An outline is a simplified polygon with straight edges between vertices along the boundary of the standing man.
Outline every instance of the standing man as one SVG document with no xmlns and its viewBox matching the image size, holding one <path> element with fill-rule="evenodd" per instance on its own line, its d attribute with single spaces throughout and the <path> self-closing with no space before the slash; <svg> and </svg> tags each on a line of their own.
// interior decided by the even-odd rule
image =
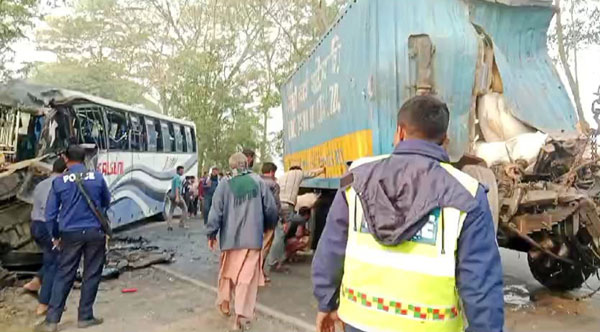
<svg viewBox="0 0 600 332">
<path fill-rule="evenodd" d="M 91 205 L 103 213 L 110 205 L 110 193 L 102 174 L 98 172 L 88 171 L 84 165 L 85 153 L 84 149 L 77 145 L 70 145 L 66 152 L 66 161 L 68 172 L 64 175 L 53 180 L 45 213 L 46 220 L 52 227 L 52 234 L 55 239 L 59 239 L 61 250 L 58 261 L 58 268 L 45 321 L 36 327 L 35 331 L 57 331 L 57 325 L 60 321 L 68 295 L 73 285 L 79 263 L 82 256 L 84 268 L 78 314 L 78 327 L 83 328 L 101 324 L 103 320 L 93 315 L 93 307 L 101 278 L 102 270 L 105 260 L 106 235 L 101 222 L 96 215 Z M 82 186 L 90 199 L 90 205 L 75 181 L 81 181 Z"/>
<path fill-rule="evenodd" d="M 324 167 L 306 172 L 302 170 L 300 166 L 292 166 L 278 181 L 280 188 L 281 214 L 284 223 L 275 228 L 274 233 L 274 241 L 271 250 L 267 259 L 267 264 L 275 271 L 281 271 L 284 267 L 282 265 L 286 258 L 285 250 L 286 232 L 294 225 L 299 225 L 303 224 L 310 218 L 310 214 L 306 215 L 301 215 L 295 212 L 295 207 L 300 186 L 303 180 L 315 177 L 326 172 Z"/>
<path fill-rule="evenodd" d="M 220 180 L 219 175 L 219 170 L 217 167 L 213 167 L 210 172 L 209 176 L 207 178 L 203 183 L 204 203 L 203 209 L 204 213 L 204 224 L 206 225 L 208 219 L 208 215 L 211 208 L 213 197 Z"/>
<path fill-rule="evenodd" d="M 204 184 L 208 177 L 208 172 L 205 171 L 200 179 L 199 178 L 198 189 L 199 205 L 198 207 L 201 214 L 203 218 L 203 220 L 207 220 L 207 216 L 205 215 L 204 214 Z"/>
<path fill-rule="evenodd" d="M 42 278 L 41 289 L 38 298 L 39 303 L 36 312 L 37 316 L 46 314 L 51 295 L 57 267 L 58 252 L 57 243 L 52 236 L 52 230 L 46 220 L 45 211 L 53 180 L 64 172 L 66 168 L 66 164 L 63 158 L 58 157 L 54 162 L 51 175 L 39 183 L 35 188 L 33 194 L 33 206 L 31 214 L 31 233 L 35 241 L 42 250 L 43 254 L 43 265 L 41 271 Z"/>
<path fill-rule="evenodd" d="M 275 174 L 277 170 L 277 166 L 271 162 L 264 162 L 261 170 L 262 174 L 261 177 L 270 190 L 274 197 L 276 204 L 278 213 L 280 213 L 281 205 L 279 197 L 280 193 L 280 189 L 276 179 Z M 274 228 L 265 230 L 263 237 L 262 260 L 263 272 L 264 272 L 265 263 L 273 243 L 274 235 Z M 270 283 L 270 279 L 265 272 L 265 281 Z"/>
<path fill-rule="evenodd" d="M 435 331 L 502 332 L 504 323 L 502 268 L 492 219 L 484 187 L 474 179 L 451 166 L 446 152 L 442 147 L 445 141 L 449 118 L 447 106 L 436 98 L 429 96 L 418 96 L 407 101 L 398 111 L 398 125 L 394 143 L 396 147 L 392 155 L 361 159 L 354 162 L 333 202 L 312 265 L 314 293 L 318 301 L 317 331 L 323 332 L 334 331 L 336 321 L 341 320 L 346 326 L 346 331 Z"/>
<path fill-rule="evenodd" d="M 231 294 L 234 293 L 235 313 L 234 330 L 241 330 L 244 323 L 252 318 L 256 302 L 258 287 L 264 285 L 261 254 L 264 230 L 274 227 L 278 217 L 277 208 L 274 198 L 269 189 L 259 176 L 249 171 L 247 167 L 247 158 L 241 153 L 234 153 L 229 160 L 229 167 L 234 170 L 233 177 L 220 183 L 215 193 L 207 224 L 208 245 L 211 250 L 216 250 L 218 233 L 221 252 L 219 276 L 217 305 L 220 312 L 224 315 L 230 315 Z"/>
<path fill-rule="evenodd" d="M 179 207 L 182 213 L 179 225 L 180 228 L 185 228 L 185 223 L 187 219 L 188 209 L 185 200 L 183 196 L 183 189 L 182 177 L 184 173 L 184 166 L 177 166 L 175 175 L 172 180 L 171 190 L 169 194 L 170 204 L 171 202 L 168 212 L 167 219 L 168 231 L 172 231 L 172 219 L 173 213 L 176 207 Z"/>
<path fill-rule="evenodd" d="M 198 185 L 197 185 L 195 176 L 191 176 L 190 190 L 191 194 L 191 206 L 189 207 L 190 215 L 193 215 L 195 218 L 197 215 L 198 206 L 199 198 L 199 194 Z"/>
</svg>

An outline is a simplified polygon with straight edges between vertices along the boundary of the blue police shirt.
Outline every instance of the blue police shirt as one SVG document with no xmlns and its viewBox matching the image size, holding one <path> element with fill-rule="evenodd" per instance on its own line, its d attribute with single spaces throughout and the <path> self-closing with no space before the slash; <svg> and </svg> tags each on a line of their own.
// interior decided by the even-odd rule
<svg viewBox="0 0 600 332">
<path fill-rule="evenodd" d="M 80 192 L 75 181 L 77 174 L 81 174 L 83 181 L 83 185 L 96 207 L 102 211 L 106 210 L 109 206 L 110 202 L 110 193 L 106 183 L 101 173 L 96 171 L 88 171 L 83 164 L 77 164 L 70 167 L 67 173 L 54 179 L 47 202 L 45 211 L 46 221 L 52 224 L 53 236 L 59 238 L 59 232 L 70 231 L 92 228 L 101 229 L 101 224 L 88 204 L 85 198 Z"/>
</svg>

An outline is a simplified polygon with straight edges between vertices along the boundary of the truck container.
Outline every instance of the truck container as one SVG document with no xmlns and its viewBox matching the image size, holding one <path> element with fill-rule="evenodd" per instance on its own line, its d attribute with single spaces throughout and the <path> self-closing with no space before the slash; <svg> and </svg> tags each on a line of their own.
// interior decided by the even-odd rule
<svg viewBox="0 0 600 332">
<path fill-rule="evenodd" d="M 356 0 L 347 3 L 329 30 L 281 88 L 284 128 L 284 164 L 286 170 L 295 165 L 308 169 L 326 166 L 325 176 L 303 181 L 302 190 L 319 192 L 312 230 L 314 248 L 324 225 L 328 209 L 341 178 L 350 163 L 358 158 L 391 153 L 398 109 L 409 97 L 428 94 L 435 95 L 447 104 L 450 111 L 448 154 L 455 165 L 490 188 L 488 195 L 500 246 L 528 253 L 530 269 L 537 280 L 551 289 L 569 289 L 578 287 L 597 269 L 599 264 L 600 226 L 597 210 L 600 188 L 595 132 L 582 130 L 570 98 L 555 69 L 547 51 L 547 31 L 556 10 L 548 0 Z"/>
</svg>

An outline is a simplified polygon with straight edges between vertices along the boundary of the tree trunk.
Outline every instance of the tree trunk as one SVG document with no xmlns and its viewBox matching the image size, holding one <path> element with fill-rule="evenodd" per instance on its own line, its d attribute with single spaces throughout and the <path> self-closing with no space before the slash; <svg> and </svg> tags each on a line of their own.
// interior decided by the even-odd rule
<svg viewBox="0 0 600 332">
<path fill-rule="evenodd" d="M 266 161 L 270 159 L 267 155 L 268 155 L 268 147 L 267 149 L 268 141 L 268 130 L 267 126 L 268 122 L 269 109 L 265 107 L 262 111 L 263 120 L 262 141 L 260 148 L 260 159 L 261 163 Z"/>
<path fill-rule="evenodd" d="M 564 43 L 564 35 L 561 14 L 561 0 L 556 0 L 555 5 L 557 9 L 556 18 L 556 22 L 557 40 L 559 56 L 560 60 L 569 84 L 569 86 L 573 96 L 579 121 L 579 129 L 585 131 L 590 127 L 585 120 L 581 103 L 579 92 L 579 88 L 569 65 Z"/>
</svg>

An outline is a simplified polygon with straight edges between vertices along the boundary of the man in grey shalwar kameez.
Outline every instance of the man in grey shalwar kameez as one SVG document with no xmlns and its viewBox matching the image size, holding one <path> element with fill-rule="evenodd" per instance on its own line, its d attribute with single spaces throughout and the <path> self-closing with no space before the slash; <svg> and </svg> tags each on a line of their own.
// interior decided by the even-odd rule
<svg viewBox="0 0 600 332">
<path fill-rule="evenodd" d="M 262 257 L 263 234 L 264 230 L 275 227 L 278 219 L 278 210 L 273 195 L 267 186 L 258 176 L 247 169 L 247 159 L 241 152 L 230 156 L 229 163 L 233 171 L 233 178 L 221 180 L 216 190 L 208 217 L 207 232 L 209 246 L 212 250 L 216 250 L 218 234 L 221 253 L 221 258 L 219 276 L 217 305 L 220 312 L 225 315 L 230 315 L 231 293 L 234 293 L 235 313 L 234 330 L 241 329 L 243 321 L 251 319 L 255 308 L 258 286 L 264 285 L 264 275 L 262 269 Z"/>
</svg>

